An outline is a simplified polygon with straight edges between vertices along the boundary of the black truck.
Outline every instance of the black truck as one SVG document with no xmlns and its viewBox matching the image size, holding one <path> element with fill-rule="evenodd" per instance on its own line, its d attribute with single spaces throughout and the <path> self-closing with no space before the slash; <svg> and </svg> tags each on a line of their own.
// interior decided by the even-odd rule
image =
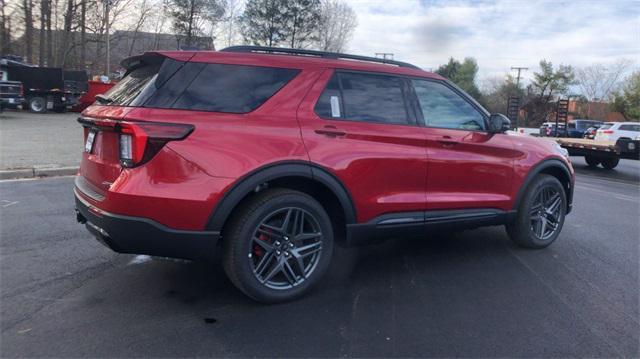
<svg viewBox="0 0 640 359">
<path fill-rule="evenodd" d="M 23 85 L 23 90 L 25 101 L 25 107 L 33 112 L 42 113 L 48 110 L 52 110 L 56 112 L 63 112 L 67 109 L 77 104 L 83 93 L 87 91 L 88 85 L 88 77 L 85 71 L 71 71 L 58 68 L 30 66 L 13 62 L 8 63 L 5 61 L 3 70 L 6 74 L 8 81 L 20 81 Z"/>
<path fill-rule="evenodd" d="M 23 105 L 24 101 L 22 83 L 17 81 L 4 81 L 0 79 L 0 112 L 6 108 L 11 108 L 15 109 L 19 106 Z"/>
</svg>

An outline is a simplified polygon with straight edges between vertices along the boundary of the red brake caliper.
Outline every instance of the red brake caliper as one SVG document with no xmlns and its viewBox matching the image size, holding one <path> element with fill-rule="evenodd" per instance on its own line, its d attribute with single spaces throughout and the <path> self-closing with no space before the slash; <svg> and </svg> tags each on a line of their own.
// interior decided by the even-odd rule
<svg viewBox="0 0 640 359">
<path fill-rule="evenodd" d="M 264 254 L 265 253 L 264 249 L 260 246 L 256 244 L 253 249 L 255 255 L 259 257 L 262 257 Z M 260 240 L 267 242 L 269 241 L 269 237 L 268 236 L 264 234 L 260 234 L 258 238 Z"/>
</svg>

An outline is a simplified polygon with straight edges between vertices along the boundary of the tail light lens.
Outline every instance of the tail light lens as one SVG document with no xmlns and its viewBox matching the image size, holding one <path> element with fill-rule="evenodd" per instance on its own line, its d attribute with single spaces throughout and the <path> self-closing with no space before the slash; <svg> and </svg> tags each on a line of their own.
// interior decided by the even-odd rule
<svg viewBox="0 0 640 359">
<path fill-rule="evenodd" d="M 120 162 L 122 166 L 127 168 L 139 166 L 147 162 L 155 156 L 164 146 L 167 142 L 182 140 L 188 136 L 195 128 L 193 125 L 187 124 L 124 121 L 106 120 L 96 120 L 81 118 L 78 121 L 85 126 L 97 128 L 107 131 L 113 131 L 119 133 L 119 148 Z"/>
<path fill-rule="evenodd" d="M 602 132 L 605 134 L 612 134 L 615 132 L 612 130 L 603 130 Z"/>
</svg>

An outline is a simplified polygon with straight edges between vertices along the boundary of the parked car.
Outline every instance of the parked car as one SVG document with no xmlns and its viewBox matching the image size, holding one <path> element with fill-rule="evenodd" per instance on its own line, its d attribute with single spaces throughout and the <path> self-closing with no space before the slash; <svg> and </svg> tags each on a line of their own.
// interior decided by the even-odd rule
<svg viewBox="0 0 640 359">
<path fill-rule="evenodd" d="M 16 108 L 24 103 L 23 91 L 23 87 L 21 82 L 15 81 L 0 81 L 0 112 L 5 108 Z"/>
<path fill-rule="evenodd" d="M 600 126 L 604 123 L 601 121 L 580 119 L 576 119 L 569 122 L 567 128 L 568 126 L 566 133 L 566 137 L 575 138 L 583 138 L 588 128 L 595 126 Z"/>
<path fill-rule="evenodd" d="M 558 136 L 556 136 L 556 126 L 555 122 L 545 122 L 540 128 L 540 136 L 545 137 L 566 137 L 567 131 L 566 132 L 566 127 L 564 123 L 559 123 L 558 126 L 559 127 Z"/>
<path fill-rule="evenodd" d="M 595 140 L 606 141 L 616 141 L 621 138 L 635 140 L 640 136 L 640 123 L 634 122 L 611 122 L 607 123 L 604 123 L 597 131 L 595 138 Z"/>
<path fill-rule="evenodd" d="M 589 139 L 594 139 L 598 129 L 603 125 L 599 124 L 601 125 L 595 125 L 590 127 L 585 131 L 584 138 Z"/>
<path fill-rule="evenodd" d="M 553 141 L 504 134 L 511 127 L 507 117 L 490 113 L 447 79 L 403 62 L 317 51 L 245 46 L 214 52 L 152 52 L 125 60 L 126 76 L 81 114 L 85 146 L 75 186 L 77 218 L 98 239 L 116 252 L 205 260 L 221 250 L 223 266 L 232 283 L 250 297 L 262 302 L 279 302 L 299 297 L 317 283 L 331 262 L 334 243 L 349 245 L 389 238 L 423 237 L 434 230 L 454 230 L 490 225 L 505 225 L 512 241 L 526 248 L 545 248 L 557 239 L 572 205 L 575 174 L 564 149 Z"/>
</svg>

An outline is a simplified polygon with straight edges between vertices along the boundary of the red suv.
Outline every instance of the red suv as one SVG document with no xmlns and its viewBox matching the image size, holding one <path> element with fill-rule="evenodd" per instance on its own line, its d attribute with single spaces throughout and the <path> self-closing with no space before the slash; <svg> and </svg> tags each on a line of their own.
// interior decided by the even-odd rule
<svg viewBox="0 0 640 359">
<path fill-rule="evenodd" d="M 334 243 L 368 243 L 389 237 L 424 237 L 434 230 L 455 230 L 490 225 L 506 225 L 509 236 L 519 245 L 530 248 L 545 248 L 558 237 L 572 202 L 574 173 L 563 149 L 549 140 L 508 135 L 509 120 L 499 114 L 491 115 L 474 100 L 444 78 L 406 63 L 359 56 L 300 50 L 253 47 L 233 47 L 217 52 L 152 52 L 123 61 L 127 76 L 80 115 L 86 144 L 75 186 L 77 217 L 100 241 L 117 252 L 194 259 L 209 259 L 220 249 L 226 274 L 239 289 L 258 301 L 275 302 L 296 298 L 316 284 L 330 264 Z"/>
</svg>

